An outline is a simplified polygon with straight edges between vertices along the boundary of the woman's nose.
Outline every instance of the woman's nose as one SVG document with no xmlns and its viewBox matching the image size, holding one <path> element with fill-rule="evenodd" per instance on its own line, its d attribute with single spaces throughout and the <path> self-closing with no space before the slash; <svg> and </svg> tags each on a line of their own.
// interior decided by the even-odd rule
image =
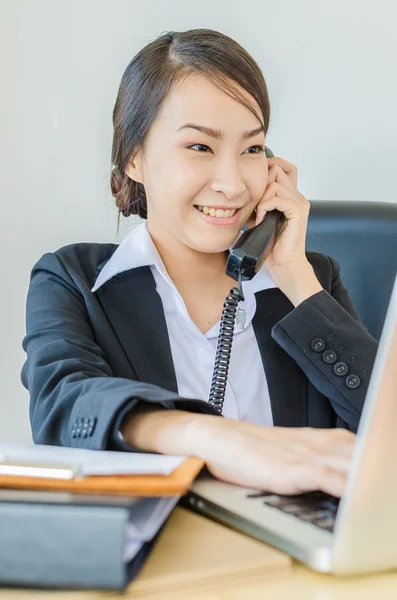
<svg viewBox="0 0 397 600">
<path fill-rule="evenodd" d="M 243 177 L 238 167 L 237 161 L 230 158 L 218 161 L 214 170 L 211 185 L 212 191 L 221 192 L 229 199 L 239 196 L 245 191 L 246 187 Z"/>
</svg>

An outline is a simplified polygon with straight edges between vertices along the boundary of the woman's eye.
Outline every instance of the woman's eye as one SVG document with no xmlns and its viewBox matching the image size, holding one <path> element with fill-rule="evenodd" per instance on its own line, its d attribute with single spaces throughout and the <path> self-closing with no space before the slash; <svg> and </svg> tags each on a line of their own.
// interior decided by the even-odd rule
<svg viewBox="0 0 397 600">
<path fill-rule="evenodd" d="M 250 150 L 252 149 L 250 148 L 254 148 L 258 150 L 255 152 L 249 152 L 249 154 L 259 154 L 266 151 L 264 146 L 256 145 L 255 145 L 247 149 Z M 188 147 L 189 148 L 199 147 L 203 148 L 210 149 L 207 145 L 201 144 L 195 144 Z"/>
<path fill-rule="evenodd" d="M 209 147 L 203 144 L 195 144 L 188 147 L 191 148 L 198 147 L 205 148 L 209 148 Z"/>
<path fill-rule="evenodd" d="M 250 150 L 252 148 L 256 148 L 257 150 L 258 151 L 253 153 L 256 154 L 257 154 L 265 152 L 265 148 L 264 146 L 256 145 L 249 148 L 247 149 Z M 250 154 L 252 154 L 251 151 Z"/>
</svg>

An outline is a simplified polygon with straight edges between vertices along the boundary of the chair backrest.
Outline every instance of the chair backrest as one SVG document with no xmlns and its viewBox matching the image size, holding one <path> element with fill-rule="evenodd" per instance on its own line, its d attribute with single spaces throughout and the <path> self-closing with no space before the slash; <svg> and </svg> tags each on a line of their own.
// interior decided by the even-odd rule
<svg viewBox="0 0 397 600">
<path fill-rule="evenodd" d="M 379 340 L 397 271 L 397 203 L 392 202 L 346 201 L 332 201 L 310 200 L 311 207 L 308 224 L 306 249 L 323 253 L 333 257 L 340 263 L 342 280 L 349 293 L 349 295 L 369 333 Z"/>
</svg>

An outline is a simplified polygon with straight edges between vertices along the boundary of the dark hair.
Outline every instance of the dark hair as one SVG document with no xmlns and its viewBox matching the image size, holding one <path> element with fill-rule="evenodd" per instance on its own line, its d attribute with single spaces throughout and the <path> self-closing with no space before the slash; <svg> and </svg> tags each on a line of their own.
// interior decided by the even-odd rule
<svg viewBox="0 0 397 600">
<path fill-rule="evenodd" d="M 266 136 L 270 119 L 270 105 L 266 82 L 259 66 L 246 50 L 234 40 L 226 35 L 212 29 L 193 29 L 183 32 L 168 32 L 161 35 L 141 49 L 130 62 L 122 77 L 113 113 L 113 121 L 114 131 L 112 149 L 111 191 L 119 211 L 118 218 L 118 228 L 120 224 L 120 214 L 126 217 L 135 214 L 147 219 L 146 193 L 142 183 L 133 181 L 125 172 L 126 167 L 138 149 L 142 148 L 149 129 L 159 112 L 162 103 L 174 82 L 179 81 L 195 72 L 202 74 L 218 87 L 245 106 L 261 121 Z M 256 100 L 262 112 L 262 119 L 237 87 L 229 85 L 233 81 Z"/>
</svg>

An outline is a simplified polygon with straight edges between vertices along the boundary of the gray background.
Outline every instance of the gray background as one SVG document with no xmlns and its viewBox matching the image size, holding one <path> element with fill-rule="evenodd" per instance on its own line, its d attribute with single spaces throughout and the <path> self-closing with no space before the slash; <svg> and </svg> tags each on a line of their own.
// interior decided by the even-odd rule
<svg viewBox="0 0 397 600">
<path fill-rule="evenodd" d="M 0 0 L 0 71 L 2 75 L 0 101 L 1 237 L 0 354 L 0 441 L 31 441 L 28 414 L 28 394 L 20 382 L 20 372 L 25 356 L 20 344 L 25 333 L 25 302 L 31 268 L 42 254 L 73 242 L 106 241 L 119 243 L 132 223 L 127 219 L 116 237 L 116 212 L 108 186 L 112 129 L 111 115 L 122 73 L 137 50 L 164 31 L 203 27 L 216 29 L 238 40 L 253 56 L 262 68 L 268 85 L 272 110 L 271 125 L 267 142 L 274 153 L 298 166 L 298 189 L 309 199 L 365 200 L 396 201 L 395 162 L 397 83 L 395 74 L 397 5 L 391 0 L 373 2 L 354 0 L 252 0 L 244 3 L 227 0 L 193 2 L 152 0 Z"/>
</svg>

